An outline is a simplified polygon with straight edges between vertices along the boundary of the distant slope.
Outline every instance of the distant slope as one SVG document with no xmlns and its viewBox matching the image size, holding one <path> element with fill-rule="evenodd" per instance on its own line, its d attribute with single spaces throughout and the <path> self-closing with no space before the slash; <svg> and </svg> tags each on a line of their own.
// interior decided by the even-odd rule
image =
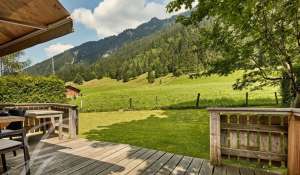
<svg viewBox="0 0 300 175">
<path fill-rule="evenodd" d="M 59 71 L 67 66 L 71 64 L 87 64 L 89 65 L 93 63 L 98 59 L 110 54 L 122 46 L 126 43 L 132 41 L 148 36 L 156 32 L 169 25 L 175 21 L 175 17 L 170 18 L 162 20 L 156 18 L 152 18 L 150 21 L 139 26 L 135 29 L 129 29 L 124 31 L 116 36 L 112 36 L 102 39 L 98 41 L 94 41 L 88 42 L 74 48 L 73 48 L 53 57 L 55 64 L 55 70 Z M 26 69 L 27 72 L 36 75 L 47 75 L 52 73 L 51 59 L 47 59 L 47 60 L 32 66 Z"/>
<path fill-rule="evenodd" d="M 201 94 L 200 107 L 222 107 L 243 106 L 245 102 L 245 94 L 248 90 L 236 91 L 231 88 L 236 79 L 242 77 L 242 72 L 235 72 L 235 73 L 222 77 L 219 76 L 203 77 L 196 79 L 190 79 L 186 76 L 175 77 L 170 74 L 166 76 L 156 79 L 152 85 L 148 83 L 146 74 L 141 75 L 126 83 L 105 77 L 100 80 L 94 80 L 84 83 L 83 85 L 77 86 L 82 92 L 83 96 L 71 102 L 80 106 L 82 99 L 83 105 L 80 111 L 110 111 L 122 109 L 128 109 L 129 105 L 129 99 L 132 98 L 132 104 L 134 109 L 146 109 L 169 108 L 181 108 L 188 107 L 193 108 L 195 105 L 195 100 L 199 92 Z M 261 105 L 264 106 L 275 105 L 274 92 L 278 91 L 278 87 L 265 87 L 264 90 L 249 92 L 249 105 L 257 106 Z"/>
</svg>

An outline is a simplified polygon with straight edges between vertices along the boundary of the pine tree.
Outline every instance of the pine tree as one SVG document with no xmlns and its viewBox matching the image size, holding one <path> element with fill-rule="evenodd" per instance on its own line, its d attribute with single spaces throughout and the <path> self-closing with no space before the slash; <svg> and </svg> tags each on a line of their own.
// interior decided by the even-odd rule
<svg viewBox="0 0 300 175">
<path fill-rule="evenodd" d="M 148 83 L 154 83 L 155 81 L 155 76 L 153 71 L 151 70 L 152 71 L 148 71 L 148 74 L 147 79 L 148 79 Z"/>
<path fill-rule="evenodd" d="M 72 81 L 75 83 L 80 85 L 83 84 L 84 79 L 83 78 L 80 74 L 77 74 L 74 80 Z"/>
</svg>

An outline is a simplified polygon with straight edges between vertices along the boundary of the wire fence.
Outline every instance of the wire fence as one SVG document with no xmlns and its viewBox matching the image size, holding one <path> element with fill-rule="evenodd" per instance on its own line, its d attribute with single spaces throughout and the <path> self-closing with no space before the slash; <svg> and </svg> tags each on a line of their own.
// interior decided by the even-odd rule
<svg viewBox="0 0 300 175">
<path fill-rule="evenodd" d="M 228 93 L 219 91 L 212 93 L 207 94 L 205 93 L 185 93 L 174 95 L 169 96 L 165 94 L 147 95 L 139 95 L 141 94 L 129 95 L 124 94 L 115 96 L 109 95 L 103 95 L 100 97 L 80 97 L 75 100 L 72 100 L 72 104 L 78 105 L 81 112 L 101 112 L 106 111 L 129 110 L 143 110 L 166 109 L 201 109 L 209 107 L 247 107 L 256 106 L 273 107 L 277 107 L 281 106 L 281 97 L 279 93 L 275 92 L 246 92 Z"/>
</svg>

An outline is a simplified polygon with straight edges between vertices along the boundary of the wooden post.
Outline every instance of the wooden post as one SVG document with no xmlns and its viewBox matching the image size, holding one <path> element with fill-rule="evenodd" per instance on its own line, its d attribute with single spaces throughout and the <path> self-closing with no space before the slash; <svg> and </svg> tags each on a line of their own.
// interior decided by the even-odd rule
<svg viewBox="0 0 300 175">
<path fill-rule="evenodd" d="M 130 98 L 129 101 L 129 109 L 132 109 L 132 98 Z"/>
<path fill-rule="evenodd" d="M 249 94 L 247 91 L 246 93 L 245 106 L 248 106 Z"/>
<path fill-rule="evenodd" d="M 158 96 L 155 97 L 155 103 L 157 109 L 158 107 Z"/>
<path fill-rule="evenodd" d="M 220 165 L 221 163 L 221 136 L 220 138 L 221 132 L 220 121 L 220 117 L 219 113 L 215 112 L 211 112 L 210 115 L 210 161 L 212 165 Z"/>
<path fill-rule="evenodd" d="M 69 108 L 69 127 L 68 125 L 69 129 L 69 136 L 71 139 L 75 139 L 77 136 L 77 129 L 78 131 L 77 125 L 78 115 L 77 117 L 78 112 L 77 114 L 77 109 L 75 109 Z"/>
<path fill-rule="evenodd" d="M 288 175 L 300 175 L 300 117 L 297 117 L 293 115 L 292 114 L 289 118 L 288 135 Z"/>
<path fill-rule="evenodd" d="M 199 108 L 200 106 L 200 93 L 198 93 L 196 103 L 196 108 Z"/>
<path fill-rule="evenodd" d="M 275 99 L 277 106 L 279 103 L 277 93 L 277 92 L 274 93 L 275 97 Z"/>
</svg>

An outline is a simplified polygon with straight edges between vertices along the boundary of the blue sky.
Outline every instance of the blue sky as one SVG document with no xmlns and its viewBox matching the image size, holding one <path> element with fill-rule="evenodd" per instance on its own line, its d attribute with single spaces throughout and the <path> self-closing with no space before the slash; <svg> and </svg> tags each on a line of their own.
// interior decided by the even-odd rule
<svg viewBox="0 0 300 175">
<path fill-rule="evenodd" d="M 74 33 L 69 34 L 60 38 L 33 47 L 25 50 L 25 54 L 22 59 L 29 59 L 34 64 L 42 61 L 67 49 L 81 44 L 88 41 L 94 41 L 112 35 L 117 34 L 128 28 L 134 28 L 140 24 L 149 20 L 153 17 L 166 18 L 172 15 L 165 12 L 165 6 L 169 0 L 103 0 L 60 0 L 60 1 L 70 13 L 74 21 Z"/>
</svg>

